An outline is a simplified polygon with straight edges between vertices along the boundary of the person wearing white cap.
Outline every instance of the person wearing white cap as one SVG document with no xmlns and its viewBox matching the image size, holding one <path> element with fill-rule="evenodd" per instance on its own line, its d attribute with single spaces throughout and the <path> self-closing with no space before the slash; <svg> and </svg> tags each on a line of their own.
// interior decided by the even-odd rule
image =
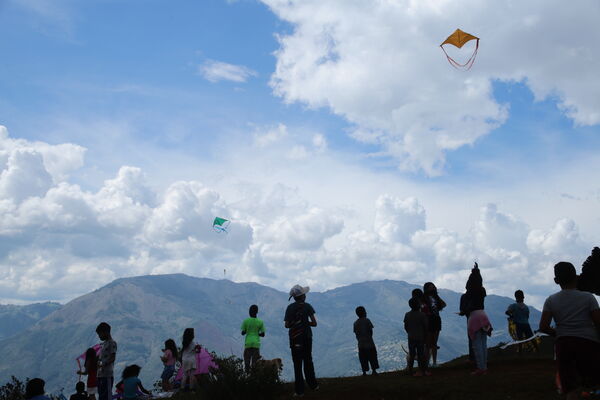
<svg viewBox="0 0 600 400">
<path fill-rule="evenodd" d="M 305 302 L 306 294 L 310 290 L 308 286 L 304 287 L 296 284 L 289 292 L 289 301 L 293 296 L 294 302 L 287 307 L 284 320 L 285 327 L 289 329 L 289 337 L 295 376 L 295 392 L 294 396 L 299 397 L 304 395 L 304 378 L 309 387 L 314 390 L 318 390 L 319 386 L 315 376 L 314 366 L 312 358 L 312 331 L 311 327 L 317 327 L 317 321 L 315 315 L 315 311 L 311 305 Z"/>
</svg>

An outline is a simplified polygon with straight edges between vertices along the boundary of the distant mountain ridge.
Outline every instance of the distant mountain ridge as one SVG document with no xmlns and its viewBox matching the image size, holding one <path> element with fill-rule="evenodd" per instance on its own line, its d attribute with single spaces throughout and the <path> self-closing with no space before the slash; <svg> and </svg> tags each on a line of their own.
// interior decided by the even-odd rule
<svg viewBox="0 0 600 400">
<path fill-rule="evenodd" d="M 4 305 L 0 304 L 0 340 L 2 340 L 26 330 L 28 328 L 58 309 L 62 307 L 59 303 L 48 302 L 36 303 L 22 306 L 18 305 Z"/>
<path fill-rule="evenodd" d="M 284 361 L 284 377 L 291 377 L 292 371 L 286 330 L 283 326 L 283 315 L 288 302 L 288 294 L 254 283 L 239 283 L 176 274 L 119 279 L 93 292 L 71 301 L 17 335 L 0 342 L 5 356 L 0 359 L 0 381 L 6 381 L 11 374 L 20 377 L 43 377 L 48 383 L 48 388 L 71 387 L 76 381 L 76 357 L 88 347 L 98 342 L 94 327 L 101 321 L 108 321 L 113 326 L 113 336 L 119 347 L 115 372 L 119 375 L 126 364 L 135 363 L 143 366 L 141 378 L 150 385 L 159 377 L 161 369 L 159 357 L 165 339 L 173 337 L 179 344 L 184 327 L 196 328 L 196 340 L 210 350 L 225 355 L 242 353 L 243 341 L 239 328 L 250 304 L 258 304 L 260 318 L 265 321 L 267 331 L 261 352 L 265 358 L 281 357 Z M 340 376 L 356 374 L 359 370 L 352 324 L 356 318 L 354 310 L 357 305 L 364 305 L 375 326 L 375 337 L 382 369 L 389 370 L 403 367 L 404 355 L 400 345 L 407 341 L 402 322 L 412 290 L 417 286 L 405 282 L 385 280 L 359 283 L 323 292 L 311 292 L 307 300 L 315 307 L 319 324 L 314 331 L 314 356 L 317 374 L 321 376 Z M 467 349 L 465 318 L 457 315 L 460 293 L 441 289 L 440 295 L 448 305 L 442 314 L 443 328 L 440 338 L 440 360 L 448 360 L 465 353 Z M 491 295 L 486 298 L 486 309 L 495 328 L 491 342 L 507 341 L 505 311 L 513 299 Z M 531 323 L 536 326 L 540 312 L 531 308 Z"/>
</svg>

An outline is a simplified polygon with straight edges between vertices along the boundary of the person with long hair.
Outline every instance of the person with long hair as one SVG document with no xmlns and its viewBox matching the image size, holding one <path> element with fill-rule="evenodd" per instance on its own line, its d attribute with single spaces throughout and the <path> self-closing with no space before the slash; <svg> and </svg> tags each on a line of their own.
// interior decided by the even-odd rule
<svg viewBox="0 0 600 400">
<path fill-rule="evenodd" d="M 428 319 L 428 332 L 426 340 L 426 359 L 428 363 L 431 356 L 432 363 L 431 366 L 436 368 L 437 364 L 437 355 L 439 334 L 442 328 L 442 321 L 439 313 L 446 307 L 446 303 L 442 300 L 438 294 L 436 286 L 431 281 L 424 284 L 423 290 L 427 307 Z"/>
<path fill-rule="evenodd" d="M 94 400 L 97 398 L 94 396 L 98 393 L 97 386 L 97 377 L 98 359 L 96 351 L 92 348 L 88 348 L 85 353 L 84 370 L 82 371 L 78 371 L 78 375 L 87 375 L 87 381 L 86 381 L 88 400 Z"/>
<path fill-rule="evenodd" d="M 200 346 L 194 341 L 195 335 L 194 328 L 186 328 L 184 331 L 182 341 L 182 352 L 181 356 L 182 360 L 182 367 L 184 372 L 182 385 L 184 389 L 191 389 L 195 388 L 195 376 L 194 374 L 197 367 L 196 355 L 200 350 Z"/>
<path fill-rule="evenodd" d="M 161 373 L 162 387 L 163 391 L 170 391 L 172 388 L 170 382 L 170 380 L 173 375 L 175 371 L 175 364 L 178 357 L 178 351 L 175 343 L 173 339 L 167 339 L 164 344 L 163 354 L 160 358 L 163 363 L 164 367 L 162 374 Z"/>
</svg>

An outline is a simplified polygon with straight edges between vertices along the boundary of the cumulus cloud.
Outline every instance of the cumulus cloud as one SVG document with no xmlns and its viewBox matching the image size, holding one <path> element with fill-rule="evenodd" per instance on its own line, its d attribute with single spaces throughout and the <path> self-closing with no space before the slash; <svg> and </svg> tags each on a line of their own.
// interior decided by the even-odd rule
<svg viewBox="0 0 600 400">
<path fill-rule="evenodd" d="M 425 205 L 415 196 L 385 193 L 388 188 L 380 186 L 381 193 L 361 211 L 354 206 L 316 205 L 304 197 L 299 188 L 279 183 L 271 185 L 238 185 L 239 195 L 226 194 L 199 181 L 176 181 L 159 190 L 150 186 L 144 172 L 138 167 L 124 166 L 95 190 L 86 190 L 67 179 L 82 163 L 83 149 L 70 144 L 53 145 L 12 139 L 3 128 L 0 142 L 0 287 L 4 301 L 72 298 L 122 276 L 180 272 L 219 279 L 227 269 L 227 277 L 239 281 L 254 281 L 284 289 L 300 281 L 324 289 L 367 279 L 400 279 L 412 282 L 434 281 L 441 287 L 461 290 L 473 260 L 479 260 L 490 293 L 512 293 L 516 281 L 527 282 L 527 289 L 535 296 L 552 290 L 551 267 L 559 259 L 582 260 L 591 246 L 581 237 L 577 224 L 571 219 L 560 219 L 551 226 L 531 228 L 529 223 L 492 203 L 482 206 L 470 229 L 461 234 L 444 227 L 430 226 Z M 275 128 L 277 139 L 249 143 L 251 149 L 290 145 L 292 136 L 283 125 Z M 211 227 L 215 215 L 232 220 L 228 234 L 215 233 Z M 315 155 L 325 139 L 313 134 L 303 145 Z M 59 154 L 55 147 L 74 151 L 54 164 L 45 163 L 45 154 Z M 60 172 L 52 171 L 52 165 L 61 165 Z M 283 155 L 282 162 L 290 163 Z"/>
<path fill-rule="evenodd" d="M 250 77 L 254 77 L 258 75 L 257 72 L 243 65 L 236 65 L 214 60 L 207 60 L 199 67 L 199 71 L 202 76 L 209 81 L 214 83 L 225 80 L 240 83 L 246 82 Z"/>
<path fill-rule="evenodd" d="M 494 98 L 492 83 L 496 80 L 524 82 L 538 100 L 555 97 L 561 110 L 578 125 L 594 125 L 600 123 L 600 85 L 595 72 L 600 69 L 600 55 L 595 51 L 600 32 L 596 27 L 600 11 L 593 0 L 570 3 L 535 1 L 522 3 L 474 1 L 468 3 L 444 1 L 354 2 L 342 0 L 263 0 L 279 18 L 293 25 L 293 31 L 278 35 L 280 46 L 276 52 L 277 64 L 271 82 L 274 92 L 288 102 L 300 102 L 312 107 L 327 107 L 355 125 L 353 136 L 357 140 L 378 145 L 382 148 L 382 154 L 394 157 L 401 169 L 414 170 L 421 169 L 431 176 L 442 173 L 445 161 L 445 153 L 473 143 L 506 121 L 509 107 Z M 474 68 L 467 73 L 452 70 L 438 46 L 457 26 L 482 38 L 480 52 Z"/>
</svg>

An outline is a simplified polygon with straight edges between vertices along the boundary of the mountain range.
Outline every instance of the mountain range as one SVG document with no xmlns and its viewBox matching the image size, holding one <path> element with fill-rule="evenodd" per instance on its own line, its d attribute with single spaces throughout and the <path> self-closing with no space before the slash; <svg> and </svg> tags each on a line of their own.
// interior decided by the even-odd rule
<svg viewBox="0 0 600 400">
<path fill-rule="evenodd" d="M 75 299 L 62 306 L 51 303 L 48 315 L 38 314 L 41 318 L 32 325 L 22 324 L 23 330 L 0 341 L 4 356 L 0 360 L 0 382 L 5 382 L 12 375 L 19 377 L 40 377 L 46 380 L 49 391 L 64 387 L 68 390 L 76 383 L 76 357 L 98 341 L 94 329 L 100 321 L 111 323 L 118 350 L 115 371 L 119 375 L 126 364 L 137 363 L 143 367 L 141 377 L 149 386 L 159 378 L 162 367 L 159 357 L 165 340 L 172 337 L 179 344 L 185 327 L 195 327 L 197 341 L 210 350 L 222 355 L 242 355 L 243 342 L 239 327 L 251 304 L 259 305 L 259 317 L 265 321 L 267 331 L 261 351 L 264 358 L 282 358 L 284 363 L 283 377 L 290 378 L 293 374 L 286 330 L 283 326 L 283 317 L 288 301 L 287 293 L 254 283 L 238 283 L 175 274 L 146 276 L 119 279 L 93 292 Z M 352 325 L 356 317 L 355 306 L 363 305 L 375 327 L 374 334 L 382 370 L 403 368 L 405 356 L 401 346 L 406 347 L 406 336 L 402 323 L 414 285 L 400 281 L 383 280 L 359 283 L 322 292 L 309 292 L 307 300 L 316 310 L 319 325 L 314 330 L 314 346 L 313 353 L 317 376 L 345 376 L 360 373 Z M 443 327 L 439 342 L 439 361 L 449 360 L 467 352 L 466 319 L 457 315 L 460 293 L 442 289 L 438 292 L 448 305 L 442 313 Z M 495 329 L 489 345 L 509 340 L 504 312 L 513 299 L 491 295 L 486 298 L 486 309 Z M 541 313 L 531 307 L 531 325 L 536 327 Z M 23 312 L 23 321 L 32 313 Z M 2 323 L 3 332 L 11 333 Z"/>
<path fill-rule="evenodd" d="M 0 304 L 0 340 L 20 333 L 55 311 L 61 308 L 60 303 L 46 302 L 44 303 L 38 303 L 21 306 L 17 305 L 4 305 Z"/>
</svg>

